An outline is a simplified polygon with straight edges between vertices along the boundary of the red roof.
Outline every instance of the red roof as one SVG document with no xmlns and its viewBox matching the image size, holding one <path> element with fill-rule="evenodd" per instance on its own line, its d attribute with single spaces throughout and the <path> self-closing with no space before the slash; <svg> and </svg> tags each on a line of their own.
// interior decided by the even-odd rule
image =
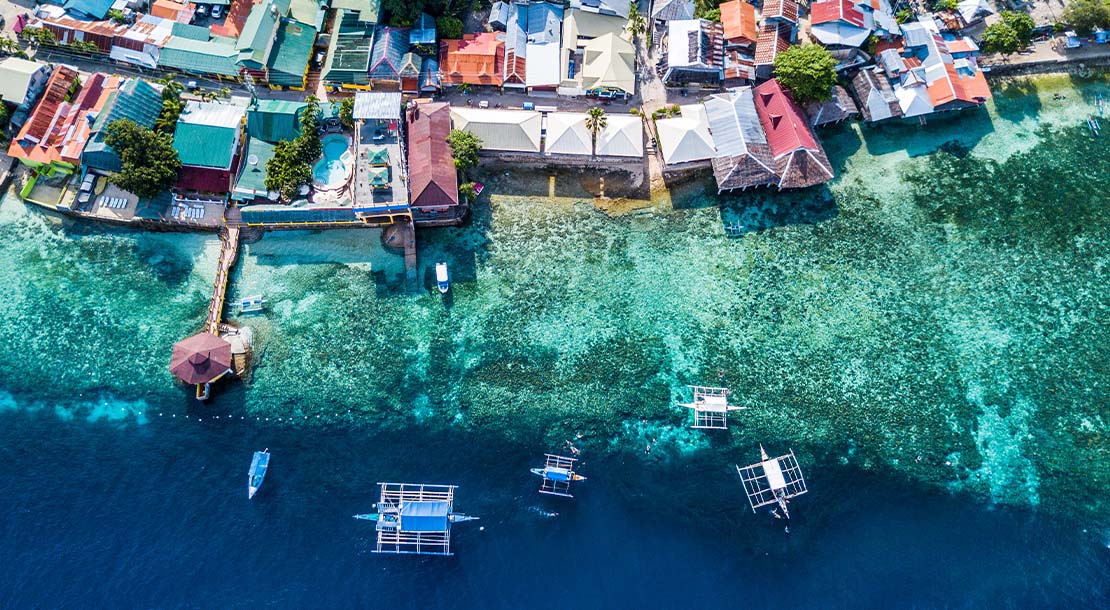
<svg viewBox="0 0 1110 610">
<path fill-rule="evenodd" d="M 442 83 L 449 85 L 466 83 L 471 84 L 502 85 L 505 52 L 504 42 L 497 33 L 487 32 L 478 34 L 467 34 L 460 40 L 454 39 L 441 41 L 440 52 L 440 68 L 442 72 Z"/>
<path fill-rule="evenodd" d="M 767 0 L 764 4 L 762 14 L 765 23 L 769 20 L 774 18 L 781 19 L 796 23 L 798 19 L 798 5 L 796 0 Z"/>
<path fill-rule="evenodd" d="M 860 27 L 865 27 L 864 15 L 851 0 L 821 0 L 811 5 L 811 23 L 815 25 L 820 24 L 841 21 Z"/>
<path fill-rule="evenodd" d="M 414 207 L 454 206 L 459 204 L 457 174 L 451 149 L 447 141 L 451 130 L 450 105 L 445 103 L 426 103 L 417 105 L 408 115 L 408 158 L 410 182 L 410 204 Z"/>
<path fill-rule="evenodd" d="M 785 51 L 790 45 L 791 26 L 785 23 L 777 24 L 766 23 L 761 27 L 756 41 L 754 58 L 756 65 L 772 65 L 778 53 Z"/>
<path fill-rule="evenodd" d="M 723 3 L 719 6 L 724 38 L 732 42 L 741 41 L 750 44 L 756 40 L 758 30 L 755 6 L 744 0 L 734 0 Z"/>
<path fill-rule="evenodd" d="M 11 157 L 43 163 L 49 163 L 57 157 L 52 154 L 57 123 L 69 111 L 70 105 L 65 100 L 70 88 L 78 78 L 78 72 L 66 66 L 61 65 L 56 67 L 48 80 L 44 93 L 17 135 L 11 142 L 8 152 Z"/>
<path fill-rule="evenodd" d="M 181 191 L 192 191 L 212 193 L 225 193 L 230 191 L 232 171 L 223 169 L 182 166 L 179 170 L 178 179 L 174 187 Z"/>
<path fill-rule="evenodd" d="M 771 79 L 755 88 L 755 104 L 757 113 L 766 133 L 768 142 L 775 157 L 790 153 L 799 149 L 818 149 L 817 144 L 800 109 L 782 86 L 778 83 L 777 79 Z"/>
</svg>

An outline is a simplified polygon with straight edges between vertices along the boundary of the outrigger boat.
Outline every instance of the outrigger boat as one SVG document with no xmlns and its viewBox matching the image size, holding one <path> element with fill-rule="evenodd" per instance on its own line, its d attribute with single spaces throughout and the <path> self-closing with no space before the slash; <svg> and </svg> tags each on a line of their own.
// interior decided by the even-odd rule
<svg viewBox="0 0 1110 610">
<path fill-rule="evenodd" d="M 266 301 L 261 294 L 257 294 L 248 296 L 240 301 L 240 313 L 252 313 L 262 311 Z"/>
<path fill-rule="evenodd" d="M 441 555 L 451 555 L 450 541 L 452 524 L 477 520 L 477 517 L 457 513 L 453 511 L 454 485 L 438 485 L 395 483 L 379 483 L 381 490 L 379 502 L 374 504 L 375 513 L 353 515 L 355 519 L 374 521 L 377 537 L 375 553 L 387 553 Z"/>
<path fill-rule="evenodd" d="M 540 493 L 570 497 L 574 497 L 569 493 L 570 483 L 587 480 L 587 478 L 574 472 L 573 465 L 577 459 L 545 453 L 546 462 L 543 468 L 535 468 L 529 469 L 532 473 L 543 478 Z"/>
<path fill-rule="evenodd" d="M 447 293 L 450 287 L 448 270 L 446 262 L 438 262 L 435 267 L 435 272 L 438 290 L 442 294 Z"/>
<path fill-rule="evenodd" d="M 248 473 L 248 499 L 252 499 L 255 495 L 262 484 L 264 480 L 270 458 L 268 449 L 254 453 L 250 469 Z"/>
</svg>

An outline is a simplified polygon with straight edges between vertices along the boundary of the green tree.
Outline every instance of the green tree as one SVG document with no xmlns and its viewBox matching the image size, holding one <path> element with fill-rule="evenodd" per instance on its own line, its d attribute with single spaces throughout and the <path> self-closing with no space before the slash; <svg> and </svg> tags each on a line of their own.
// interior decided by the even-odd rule
<svg viewBox="0 0 1110 610">
<path fill-rule="evenodd" d="M 800 103 L 808 101 L 823 101 L 831 98 L 832 87 L 835 85 L 837 77 L 835 69 L 837 62 L 823 46 L 809 44 L 798 46 L 792 46 L 777 55 L 774 61 L 774 75 L 781 85 L 790 91 L 796 101 Z"/>
<path fill-rule="evenodd" d="M 635 38 L 645 33 L 647 29 L 646 20 L 639 12 L 637 2 L 632 0 L 629 6 L 629 10 L 628 21 L 625 29 Z"/>
<path fill-rule="evenodd" d="M 461 197 L 468 200 L 474 200 L 477 196 L 476 186 L 474 182 L 466 182 L 459 185 L 458 190 Z"/>
<path fill-rule="evenodd" d="M 1110 0 L 1070 0 L 1063 13 L 1063 20 L 1072 26 L 1080 36 L 1089 36 L 1097 28 L 1110 28 Z"/>
<path fill-rule="evenodd" d="M 278 192 L 282 199 L 287 201 L 296 197 L 299 188 L 312 180 L 312 174 L 311 165 L 303 160 L 303 152 L 299 147 L 296 140 L 285 140 L 276 143 L 274 147 L 274 155 L 266 164 L 266 173 L 265 186 L 268 190 Z"/>
<path fill-rule="evenodd" d="M 19 36 L 38 46 L 56 46 L 58 42 L 56 36 L 51 30 L 44 28 L 25 28 Z"/>
<path fill-rule="evenodd" d="M 1013 29 L 1022 47 L 1028 46 L 1032 41 L 1035 23 L 1030 15 L 1024 12 L 1016 11 L 1004 11 L 1000 14 L 1001 22 Z"/>
<path fill-rule="evenodd" d="M 907 7 L 899 10 L 896 12 L 895 17 L 897 23 L 902 24 L 907 23 L 911 21 L 915 18 L 915 14 L 912 9 Z"/>
<path fill-rule="evenodd" d="M 175 129 L 178 118 L 186 105 L 180 96 L 184 89 L 183 85 L 175 80 L 169 75 L 157 81 L 162 87 L 162 109 L 159 116 L 155 122 L 155 128 L 166 133 L 172 133 Z"/>
<path fill-rule="evenodd" d="M 111 122 L 105 129 L 105 143 L 109 145 L 121 159 L 121 171 L 112 174 L 109 179 L 113 184 L 142 198 L 152 198 L 169 188 L 176 180 L 181 165 L 170 134 L 145 128 L 127 118 Z"/>
<path fill-rule="evenodd" d="M 349 97 L 343 99 L 340 105 L 338 116 L 340 123 L 349 129 L 354 129 L 354 124 L 353 112 L 354 106 L 354 97 Z"/>
<path fill-rule="evenodd" d="M 117 23 L 124 24 L 128 23 L 128 20 L 125 14 L 121 10 L 115 9 L 110 9 L 106 15 L 108 19 L 113 21 Z"/>
<path fill-rule="evenodd" d="M 478 153 L 482 148 L 483 143 L 477 136 L 472 133 L 465 131 L 456 129 L 452 129 L 447 139 L 453 153 L 455 167 L 464 173 L 469 169 L 477 165 L 479 161 Z"/>
<path fill-rule="evenodd" d="M 958 8 L 958 0 L 937 0 L 933 8 L 938 11 L 956 11 Z"/>
<path fill-rule="evenodd" d="M 999 53 L 1003 55 L 1011 55 L 1022 47 L 1019 37 L 1012 27 L 1000 21 L 990 25 L 985 29 L 980 41 L 981 49 L 986 53 Z"/>
<path fill-rule="evenodd" d="M 445 15 L 436 19 L 437 34 L 440 39 L 458 39 L 462 37 L 464 26 L 463 22 L 457 18 L 449 15 Z"/>
<path fill-rule="evenodd" d="M 10 113 L 6 104 L 0 102 L 0 142 L 6 142 L 8 139 L 8 130 L 10 119 Z"/>
<path fill-rule="evenodd" d="M 600 107 L 595 107 L 589 108 L 585 121 L 586 128 L 591 132 L 592 155 L 596 156 L 596 146 L 598 133 L 606 128 L 607 124 L 607 118 L 604 110 Z"/>
<path fill-rule="evenodd" d="M 720 22 L 721 18 L 720 8 L 718 7 L 716 8 L 710 9 L 701 14 L 701 18 L 703 18 L 711 21 Z"/>
</svg>

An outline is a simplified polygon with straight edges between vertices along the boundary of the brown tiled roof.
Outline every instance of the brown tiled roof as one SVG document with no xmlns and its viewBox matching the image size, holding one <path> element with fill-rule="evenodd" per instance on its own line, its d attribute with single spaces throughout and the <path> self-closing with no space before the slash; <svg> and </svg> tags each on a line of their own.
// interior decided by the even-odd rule
<svg viewBox="0 0 1110 610">
<path fill-rule="evenodd" d="M 457 174 L 451 149 L 447 141 L 451 129 L 450 106 L 445 103 L 427 103 L 416 105 L 408 114 L 408 156 L 410 183 L 410 204 L 414 207 L 458 206 L 459 202 Z"/>
<path fill-rule="evenodd" d="M 755 46 L 755 62 L 757 66 L 773 64 L 776 56 L 790 46 L 791 25 L 781 24 L 765 23 L 760 29 Z"/>
<path fill-rule="evenodd" d="M 765 23 L 771 19 L 781 19 L 795 23 L 798 19 L 799 9 L 796 0 L 767 0 L 764 4 L 762 12 L 762 17 Z"/>
<path fill-rule="evenodd" d="M 497 33 L 483 33 L 479 34 L 467 34 L 460 40 L 453 39 L 440 41 L 440 67 L 442 74 L 442 82 L 447 85 L 455 85 L 464 83 L 479 85 L 502 85 L 505 56 L 504 42 Z"/>
</svg>

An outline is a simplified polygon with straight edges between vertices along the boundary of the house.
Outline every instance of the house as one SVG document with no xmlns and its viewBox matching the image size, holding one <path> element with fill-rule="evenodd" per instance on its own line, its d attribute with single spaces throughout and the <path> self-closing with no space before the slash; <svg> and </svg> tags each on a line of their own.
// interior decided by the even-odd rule
<svg viewBox="0 0 1110 610">
<path fill-rule="evenodd" d="M 861 71 L 852 82 L 863 105 L 862 113 L 869 120 L 880 120 L 894 116 L 919 117 L 933 113 L 982 106 L 991 96 L 989 87 L 976 59 L 978 47 L 967 37 L 951 36 L 947 38 L 939 33 L 934 22 L 925 19 L 901 25 L 903 48 L 886 48 L 879 53 L 879 66 Z M 898 111 L 887 110 L 890 92 L 898 102 Z"/>
<path fill-rule="evenodd" d="M 62 5 L 66 12 L 71 14 L 80 19 L 93 21 L 104 20 L 108 12 L 115 4 L 115 0 L 65 0 Z"/>
<path fill-rule="evenodd" d="M 763 127 L 775 166 L 777 188 L 802 188 L 821 184 L 834 178 L 834 171 L 822 147 L 813 134 L 802 112 L 786 90 L 774 78 L 754 88 L 754 101 L 759 120 Z"/>
<path fill-rule="evenodd" d="M 961 17 L 964 23 L 964 27 L 968 27 L 976 25 L 982 22 L 986 16 L 993 13 L 989 3 L 985 0 L 960 0 L 957 5 L 957 11 Z"/>
<path fill-rule="evenodd" d="M 638 115 L 624 114 L 608 114 L 606 127 L 598 134 L 596 146 L 596 156 L 601 157 L 622 157 L 642 159 L 643 155 L 643 121 Z"/>
<path fill-rule="evenodd" d="M 839 85 L 834 85 L 832 89 L 832 95 L 829 100 L 822 102 L 810 101 L 803 108 L 811 126 L 815 128 L 825 125 L 842 122 L 860 114 L 855 102 L 845 88 Z"/>
<path fill-rule="evenodd" d="M 172 69 L 191 74 L 214 77 L 218 79 L 226 78 L 237 79 L 240 73 L 239 54 L 234 38 L 214 37 L 201 40 L 187 35 L 179 35 L 180 30 L 175 27 L 175 33 L 164 45 L 158 58 L 158 67 L 164 69 Z"/>
<path fill-rule="evenodd" d="M 177 122 L 174 135 L 174 146 L 181 162 L 176 190 L 182 192 L 210 193 L 222 198 L 232 190 L 233 180 L 237 175 L 243 151 L 243 124 L 247 109 L 238 105 L 206 102 L 188 101 Z"/>
<path fill-rule="evenodd" d="M 48 83 L 46 93 L 9 147 L 8 154 L 31 167 L 49 172 L 71 173 L 79 166 L 81 154 L 90 136 L 94 118 L 101 110 L 120 83 L 119 77 L 98 73 L 92 74 L 70 101 L 65 101 L 65 93 L 70 93 L 75 80 L 68 79 L 68 68 L 55 83 Z M 62 101 L 58 103 L 58 93 L 62 92 Z M 65 90 L 60 88 L 69 82 Z"/>
<path fill-rule="evenodd" d="M 505 31 L 511 9 L 512 2 L 499 1 L 492 3 L 491 11 L 488 20 L 490 27 L 495 30 Z"/>
<path fill-rule="evenodd" d="M 899 33 L 897 24 L 890 6 L 887 0 L 820 0 L 812 4 L 810 17 L 811 29 L 810 34 L 818 42 L 830 48 L 857 48 L 863 46 L 872 34 L 884 37 Z"/>
<path fill-rule="evenodd" d="M 610 33 L 601 37 L 586 41 L 582 50 L 581 63 L 576 81 L 578 90 L 588 95 L 596 95 L 608 98 L 618 96 L 631 97 L 635 92 L 636 75 L 635 70 L 635 50 L 631 43 L 614 33 Z"/>
<path fill-rule="evenodd" d="M 745 0 L 732 0 L 719 5 L 724 40 L 726 47 L 750 47 L 754 45 L 758 36 L 758 20 L 756 14 L 755 6 Z"/>
<path fill-rule="evenodd" d="M 277 86 L 304 90 L 306 75 L 317 33 L 316 26 L 311 22 L 318 19 L 319 11 L 313 9 L 315 5 L 307 4 L 302 0 L 296 1 L 297 13 L 305 22 L 300 21 L 294 16 L 292 0 L 271 0 L 253 5 L 235 43 L 238 53 L 237 64 L 257 81 Z"/>
<path fill-rule="evenodd" d="M 451 109 L 448 103 L 424 103 L 414 105 L 407 114 L 407 148 L 410 186 L 409 201 L 416 224 L 422 221 L 461 222 L 466 212 L 465 202 L 460 206 L 457 171 L 455 167 L 452 151 L 447 141 L 451 128 Z"/>
<path fill-rule="evenodd" d="M 695 4 L 694 0 L 658 0 L 652 7 L 651 19 L 655 22 L 663 24 L 672 21 L 681 21 L 690 20 L 695 18 Z"/>
<path fill-rule="evenodd" d="M 353 10 L 341 9 L 336 11 L 334 22 L 336 24 L 330 37 L 327 57 L 321 71 L 321 84 L 334 89 L 368 89 L 371 48 L 373 44 L 373 23 L 362 21 L 360 16 L 365 13 Z M 376 22 L 376 11 L 374 17 Z"/>
<path fill-rule="evenodd" d="M 724 59 L 723 36 L 721 24 L 703 19 L 669 21 L 667 32 L 660 40 L 660 57 L 657 68 L 662 79 L 667 85 L 678 85 L 694 83 L 712 85 L 718 85 L 724 79 Z"/>
<path fill-rule="evenodd" d="M 124 34 L 130 26 L 107 20 L 95 20 L 91 21 L 87 18 L 78 18 L 56 6 L 48 5 L 41 5 L 37 13 L 38 17 L 27 23 L 27 29 L 41 28 L 52 32 L 60 45 L 67 45 L 79 42 L 95 45 L 95 52 L 106 54 L 110 52 L 117 36 Z"/>
<path fill-rule="evenodd" d="M 545 154 L 591 156 L 593 152 L 591 131 L 586 127 L 587 114 L 575 112 L 553 112 L 546 115 L 546 129 Z"/>
<path fill-rule="evenodd" d="M 9 105 L 9 110 L 13 110 L 11 124 L 14 129 L 19 129 L 43 91 L 52 73 L 51 69 L 48 65 L 15 57 L 8 57 L 0 60 L 0 100 Z"/>
<path fill-rule="evenodd" d="M 281 141 L 294 139 L 300 135 L 300 114 L 308 104 L 301 102 L 274 100 L 255 100 L 246 112 L 246 136 L 247 141 L 244 153 L 245 162 L 242 163 L 230 195 L 231 200 L 246 203 L 269 200 L 270 192 L 265 188 L 266 172 L 266 164 L 274 155 L 274 145 Z"/>
<path fill-rule="evenodd" d="M 371 51 L 369 67 L 370 86 L 375 89 L 380 88 L 391 90 L 400 90 L 401 84 L 401 70 L 404 56 L 409 52 L 409 29 L 378 26 L 374 33 L 374 39 Z"/>
<path fill-rule="evenodd" d="M 121 161 L 117 153 L 104 141 L 107 126 L 118 120 L 128 119 L 145 128 L 152 128 L 162 109 L 162 93 L 144 80 L 137 78 L 129 78 L 112 91 L 92 124 L 90 136 L 81 154 L 80 163 L 87 170 L 95 170 L 105 174 L 122 170 Z"/>
<path fill-rule="evenodd" d="M 280 23 L 273 50 L 266 65 L 266 79 L 270 85 L 284 87 L 295 90 L 303 91 L 306 86 L 307 73 L 317 35 L 317 31 L 313 26 L 290 19 Z"/>
<path fill-rule="evenodd" d="M 672 166 L 687 164 L 695 164 L 709 160 L 716 154 L 712 137 L 709 130 L 708 118 L 705 107 L 701 104 L 682 105 L 680 117 L 660 119 L 655 122 L 659 146 L 665 165 Z"/>
<path fill-rule="evenodd" d="M 563 6 L 547 2 L 518 2 L 511 5 L 505 35 L 505 59 L 503 69 L 502 85 L 506 87 L 521 88 L 529 90 L 555 90 L 559 85 L 562 72 L 560 65 L 563 11 Z"/>
<path fill-rule="evenodd" d="M 407 93 L 417 93 L 420 89 L 420 77 L 422 73 L 423 58 L 419 55 L 410 51 L 402 57 L 398 73 L 400 78 L 400 83 L 401 91 Z"/>
<path fill-rule="evenodd" d="M 485 32 L 477 34 L 465 34 L 461 40 L 442 40 L 440 46 L 440 70 L 443 85 L 489 85 L 500 86 L 503 80 L 505 56 L 504 41 L 500 34 Z"/>
<path fill-rule="evenodd" d="M 413 46 L 422 44 L 427 45 L 435 45 L 437 38 L 436 26 L 435 19 L 426 13 L 421 13 L 417 21 L 409 32 L 409 45 Z"/>
<path fill-rule="evenodd" d="M 567 8 L 608 16 L 613 16 L 622 18 L 628 20 L 630 3 L 623 0 L 568 0 Z"/>
<path fill-rule="evenodd" d="M 561 73 L 561 82 L 558 90 L 559 94 L 576 96 L 585 94 L 592 87 L 583 85 L 583 73 L 588 70 L 591 74 L 591 79 L 616 80 L 600 76 L 612 70 L 614 78 L 617 72 L 624 73 L 624 68 L 613 63 L 618 61 L 629 66 L 630 74 L 635 74 L 635 50 L 625 37 L 626 19 L 619 17 L 572 9 L 565 12 L 562 31 L 561 55 L 559 62 Z M 633 78 L 631 87 L 628 82 L 598 92 L 608 91 L 612 95 L 631 95 L 635 91 Z M 627 53 L 631 48 L 633 54 L 629 60 Z M 590 47 L 588 60 L 586 46 Z M 612 42 L 599 40 L 612 38 Z"/>
<path fill-rule="evenodd" d="M 703 102 L 714 147 L 712 162 L 713 172 L 720 191 L 772 185 L 777 182 L 776 166 L 772 151 L 755 105 L 755 95 L 752 87 L 740 87 L 721 94 L 715 94 Z"/>
<path fill-rule="evenodd" d="M 177 21 L 152 15 L 143 15 L 125 32 L 115 37 L 109 53 L 111 59 L 118 61 L 149 68 L 157 68 L 162 48 L 172 36 Z"/>
<path fill-rule="evenodd" d="M 195 13 L 195 5 L 185 2 L 177 2 L 174 0 L 155 0 L 151 5 L 149 15 L 168 20 L 187 24 L 191 22 Z"/>
<path fill-rule="evenodd" d="M 757 77 L 762 79 L 771 78 L 775 58 L 795 41 L 797 30 L 799 9 L 796 0 L 767 0 L 763 5 L 762 20 L 755 45 L 754 62 Z"/>
<path fill-rule="evenodd" d="M 452 128 L 471 132 L 482 141 L 483 150 L 494 151 L 540 153 L 542 116 L 540 112 L 519 110 L 451 107 L 451 116 Z"/>
</svg>

